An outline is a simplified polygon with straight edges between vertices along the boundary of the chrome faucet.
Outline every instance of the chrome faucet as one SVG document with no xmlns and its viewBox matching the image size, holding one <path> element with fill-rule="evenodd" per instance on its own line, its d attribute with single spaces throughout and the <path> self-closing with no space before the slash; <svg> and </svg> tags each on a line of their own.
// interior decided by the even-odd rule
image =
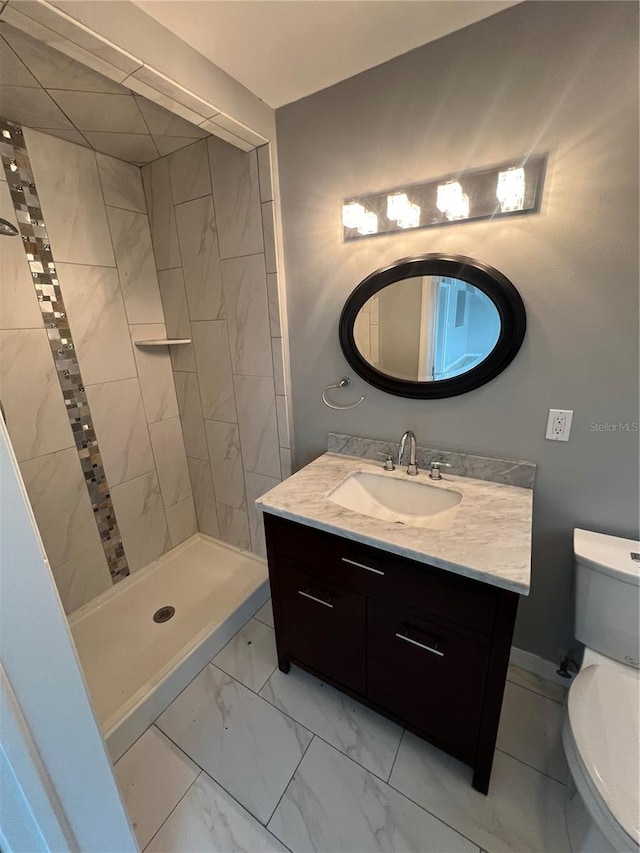
<svg viewBox="0 0 640 853">
<path fill-rule="evenodd" d="M 413 476 L 417 475 L 418 471 L 416 456 L 416 441 L 415 434 L 409 430 L 403 434 L 399 444 L 398 459 L 398 465 L 401 465 L 404 454 L 407 439 L 409 439 L 410 447 L 409 462 L 407 468 L 407 474 Z"/>
</svg>

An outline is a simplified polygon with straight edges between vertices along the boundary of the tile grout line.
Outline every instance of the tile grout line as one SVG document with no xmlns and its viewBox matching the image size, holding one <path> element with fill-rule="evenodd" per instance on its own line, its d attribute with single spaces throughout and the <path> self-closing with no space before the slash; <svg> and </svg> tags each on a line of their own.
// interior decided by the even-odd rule
<svg viewBox="0 0 640 853">
<path fill-rule="evenodd" d="M 388 785 L 389 784 L 395 765 L 400 749 L 401 745 L 405 735 L 406 729 L 403 727 L 398 743 L 391 767 L 388 777 L 386 781 Z"/>
<path fill-rule="evenodd" d="M 296 766 L 282 794 L 268 819 L 264 825 L 267 828 L 284 797 L 292 783 L 299 768 L 316 736 L 314 733 Z M 270 830 L 269 830 L 274 837 L 281 841 L 280 837 Z"/>
<path fill-rule="evenodd" d="M 566 700 L 566 696 L 561 700 L 555 698 L 547 693 L 542 692 L 542 690 L 536 690 L 535 688 L 522 684 L 507 677 L 506 681 L 515 686 L 546 699 L 560 705 L 561 707 L 564 706 Z M 564 688 L 566 691 L 568 694 L 568 689 Z"/>
<path fill-rule="evenodd" d="M 205 771 L 200 768 L 200 771 L 192 782 L 187 788 L 187 789 L 179 799 L 178 801 L 165 817 L 156 831 L 149 840 L 142 850 L 142 853 L 146 850 L 175 811 Z"/>
<path fill-rule="evenodd" d="M 495 750 L 511 758 L 524 766 L 525 766 L 544 777 L 566 788 L 567 786 L 567 782 L 562 782 L 549 774 L 532 765 L 502 748 L 496 746 Z"/>
</svg>

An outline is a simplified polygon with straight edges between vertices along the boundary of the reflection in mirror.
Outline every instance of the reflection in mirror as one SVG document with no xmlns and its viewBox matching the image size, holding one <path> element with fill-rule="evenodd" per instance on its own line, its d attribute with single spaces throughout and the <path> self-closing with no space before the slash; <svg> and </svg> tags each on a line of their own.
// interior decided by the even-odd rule
<svg viewBox="0 0 640 853">
<path fill-rule="evenodd" d="M 463 280 L 446 276 L 426 275 L 401 280 L 392 283 L 368 299 L 357 314 L 354 325 L 354 336 L 356 347 L 363 358 L 380 372 L 392 377 L 409 381 L 438 381 L 455 377 L 472 369 L 482 362 L 495 347 L 500 333 L 500 316 L 494 303 L 482 290 Z"/>
</svg>

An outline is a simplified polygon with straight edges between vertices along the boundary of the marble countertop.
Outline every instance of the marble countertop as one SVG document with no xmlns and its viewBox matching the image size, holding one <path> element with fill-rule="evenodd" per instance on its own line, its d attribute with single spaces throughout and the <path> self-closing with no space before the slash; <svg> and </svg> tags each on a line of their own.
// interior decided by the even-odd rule
<svg viewBox="0 0 640 853">
<path fill-rule="evenodd" d="M 341 482 L 354 472 L 378 472 L 385 477 L 407 478 L 405 466 L 393 472 L 385 472 L 381 463 L 329 452 L 323 455 L 259 498 L 255 504 L 260 510 L 396 554 L 525 595 L 529 593 L 533 491 L 529 489 L 444 473 L 440 483 L 429 480 L 427 472 L 421 470 L 418 477 L 429 484 L 459 491 L 463 497 L 451 525 L 445 529 L 415 528 L 378 520 L 344 508 L 330 501 L 327 496 Z"/>
</svg>

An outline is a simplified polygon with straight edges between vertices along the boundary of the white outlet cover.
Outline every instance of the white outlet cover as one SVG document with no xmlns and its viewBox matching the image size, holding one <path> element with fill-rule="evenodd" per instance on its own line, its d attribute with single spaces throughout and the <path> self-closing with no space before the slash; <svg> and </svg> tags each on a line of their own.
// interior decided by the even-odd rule
<svg viewBox="0 0 640 853">
<path fill-rule="evenodd" d="M 550 409 L 547 424 L 545 438 L 549 440 L 558 441 L 568 441 L 569 439 L 573 414 L 573 410 L 564 410 Z"/>
</svg>

